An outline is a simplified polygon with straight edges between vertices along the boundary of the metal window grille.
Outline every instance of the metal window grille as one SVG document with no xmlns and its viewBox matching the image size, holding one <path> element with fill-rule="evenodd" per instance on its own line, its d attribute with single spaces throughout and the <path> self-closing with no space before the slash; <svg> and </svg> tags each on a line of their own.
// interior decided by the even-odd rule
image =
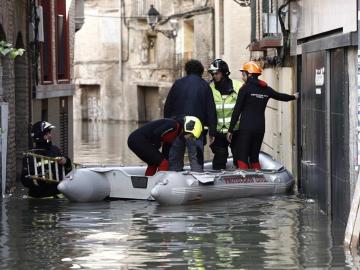
<svg viewBox="0 0 360 270">
<path fill-rule="evenodd" d="M 161 7 L 161 1 L 159 0 L 132 0 L 131 3 L 132 16 L 139 17 L 146 17 L 150 7 L 150 5 L 154 5 L 155 8 L 161 13 L 160 11 Z"/>
</svg>

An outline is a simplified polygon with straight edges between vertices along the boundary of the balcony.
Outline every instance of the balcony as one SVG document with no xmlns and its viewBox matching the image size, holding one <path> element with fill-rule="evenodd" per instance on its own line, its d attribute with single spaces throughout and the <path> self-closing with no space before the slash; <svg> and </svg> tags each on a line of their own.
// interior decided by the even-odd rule
<svg viewBox="0 0 360 270">
<path fill-rule="evenodd" d="M 276 48 L 281 47 L 283 46 L 282 41 L 282 36 L 274 36 L 270 35 L 262 38 L 259 42 L 259 44 L 260 48 L 264 49 L 271 48 Z"/>
<path fill-rule="evenodd" d="M 133 17 L 136 17 L 146 19 L 150 6 L 150 5 L 154 5 L 155 8 L 159 11 L 160 11 L 161 4 L 160 0 L 135 0 L 131 1 L 131 12 Z"/>
<path fill-rule="evenodd" d="M 264 51 L 267 49 L 265 49 L 260 46 L 260 42 L 258 41 L 254 41 L 250 43 L 249 48 L 250 51 Z"/>
<path fill-rule="evenodd" d="M 84 23 L 84 0 L 76 0 L 75 5 L 75 31 L 76 31 L 80 30 Z"/>
</svg>

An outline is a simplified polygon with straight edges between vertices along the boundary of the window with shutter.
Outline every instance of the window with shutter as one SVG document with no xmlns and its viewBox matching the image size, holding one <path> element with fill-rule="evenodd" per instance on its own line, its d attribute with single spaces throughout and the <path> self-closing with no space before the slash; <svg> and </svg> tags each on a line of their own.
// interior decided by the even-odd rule
<svg viewBox="0 0 360 270">
<path fill-rule="evenodd" d="M 60 146 L 62 153 L 66 156 L 68 156 L 68 134 L 69 130 L 68 125 L 69 116 L 68 109 L 68 99 L 67 97 L 63 97 L 61 98 L 60 99 Z"/>
<path fill-rule="evenodd" d="M 56 63 L 57 71 L 57 78 L 59 82 L 64 81 L 68 82 L 69 78 L 69 45 L 68 30 L 69 26 L 67 18 L 66 9 L 66 0 L 56 0 L 56 13 L 55 11 L 56 19 L 56 43 L 57 65 Z"/>
<path fill-rule="evenodd" d="M 251 1 L 250 5 L 251 13 L 251 42 L 256 41 L 256 1 Z"/>
</svg>

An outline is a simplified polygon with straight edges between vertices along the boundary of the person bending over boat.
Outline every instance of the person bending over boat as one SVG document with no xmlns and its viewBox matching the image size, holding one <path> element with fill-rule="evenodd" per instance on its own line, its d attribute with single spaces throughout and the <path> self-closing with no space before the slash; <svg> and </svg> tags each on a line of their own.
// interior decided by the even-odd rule
<svg viewBox="0 0 360 270">
<path fill-rule="evenodd" d="M 63 155 L 58 147 L 52 144 L 52 136 L 51 131 L 56 127 L 45 121 L 39 121 L 32 126 L 31 135 L 33 142 L 34 148 L 30 150 L 28 155 L 23 158 L 23 167 L 21 180 L 24 186 L 28 188 L 28 195 L 31 197 L 55 197 L 60 193 L 57 188 L 58 182 L 54 181 L 46 181 L 29 177 L 35 175 L 34 164 L 34 160 L 31 154 L 34 154 L 43 156 L 56 158 L 58 164 L 57 175 L 54 161 L 43 160 L 42 162 L 38 157 L 36 161 L 37 172 L 36 175 L 43 176 L 42 174 L 43 170 L 48 178 L 50 174 L 49 171 L 51 169 L 52 174 L 56 179 L 56 174 L 60 182 L 63 178 L 62 171 L 63 167 L 66 174 L 72 170 L 72 164 L 71 159 Z M 51 166 L 49 169 L 49 163 Z M 43 165 L 44 171 L 42 168 Z"/>
<path fill-rule="evenodd" d="M 240 125 L 236 145 L 238 153 L 237 167 L 241 169 L 246 169 L 250 168 L 255 169 L 261 169 L 259 161 L 259 154 L 265 131 L 265 111 L 268 100 L 271 98 L 281 101 L 291 101 L 299 98 L 299 93 L 295 93 L 294 95 L 290 95 L 277 92 L 270 87 L 263 81 L 258 79 L 258 76 L 261 75 L 262 71 L 261 67 L 253 61 L 251 61 L 244 64 L 241 70 L 243 79 L 245 83 L 239 92 L 227 135 L 228 142 L 231 142 L 235 125 L 240 118 Z"/>
<path fill-rule="evenodd" d="M 128 146 L 139 158 L 148 164 L 145 174 L 147 176 L 152 176 L 158 171 L 165 171 L 169 170 L 169 163 L 168 161 L 169 151 L 171 144 L 179 135 L 183 134 L 186 139 L 192 138 L 197 139 L 201 136 L 203 128 L 201 122 L 197 117 L 191 116 L 184 116 L 186 117 L 172 118 L 166 118 L 153 121 L 148 123 L 131 133 L 128 138 Z M 158 151 L 162 146 L 162 152 Z"/>
</svg>

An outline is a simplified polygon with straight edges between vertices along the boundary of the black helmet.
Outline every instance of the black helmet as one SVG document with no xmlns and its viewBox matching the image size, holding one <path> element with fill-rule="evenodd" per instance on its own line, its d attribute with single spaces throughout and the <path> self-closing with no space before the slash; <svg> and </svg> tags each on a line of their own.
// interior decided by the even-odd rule
<svg viewBox="0 0 360 270">
<path fill-rule="evenodd" d="M 229 76 L 230 74 L 229 68 L 226 62 L 221 59 L 215 59 L 211 64 L 208 70 L 209 73 L 212 74 L 219 71 L 223 73 L 224 76 Z"/>
<path fill-rule="evenodd" d="M 37 122 L 32 126 L 31 135 L 34 141 L 39 141 L 43 140 L 44 135 L 51 130 L 55 128 L 55 126 L 54 126 L 48 122 L 44 121 L 41 121 Z"/>
</svg>

